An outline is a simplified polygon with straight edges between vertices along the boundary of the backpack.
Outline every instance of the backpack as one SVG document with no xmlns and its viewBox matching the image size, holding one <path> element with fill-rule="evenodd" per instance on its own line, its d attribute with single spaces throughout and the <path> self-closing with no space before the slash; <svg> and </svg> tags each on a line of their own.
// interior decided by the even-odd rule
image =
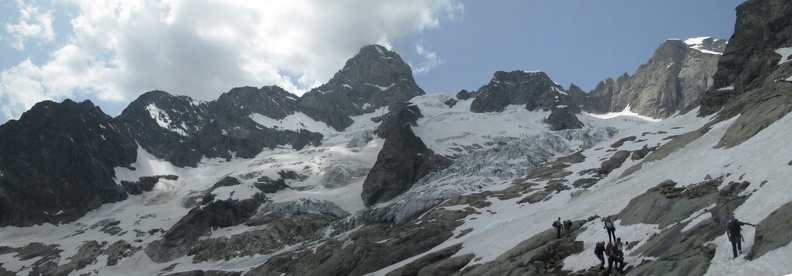
<svg viewBox="0 0 792 276">
<path fill-rule="evenodd" d="M 597 255 L 599 255 L 603 253 L 605 249 L 603 244 L 598 242 L 598 244 L 597 242 L 594 249 L 594 253 Z"/>
<path fill-rule="evenodd" d="M 741 233 L 740 224 L 736 219 L 733 219 L 729 221 L 727 225 L 727 229 L 730 233 L 731 235 L 736 236 L 740 236 Z"/>
<path fill-rule="evenodd" d="M 559 228 L 560 225 L 559 225 L 558 221 L 554 221 L 552 224 L 552 227 L 557 228 Z"/>
<path fill-rule="evenodd" d="M 607 255 L 611 255 L 611 250 L 612 244 L 610 243 L 609 242 L 605 248 L 605 254 Z"/>
<path fill-rule="evenodd" d="M 608 220 L 604 222 L 606 223 L 605 224 L 606 228 L 614 228 L 614 225 L 612 221 Z"/>
</svg>

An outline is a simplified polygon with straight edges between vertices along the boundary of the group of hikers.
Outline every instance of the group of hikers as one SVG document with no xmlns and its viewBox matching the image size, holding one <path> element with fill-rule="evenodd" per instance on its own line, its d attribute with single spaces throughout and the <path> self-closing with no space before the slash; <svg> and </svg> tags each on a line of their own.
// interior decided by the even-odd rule
<svg viewBox="0 0 792 276">
<path fill-rule="evenodd" d="M 621 238 L 615 236 L 615 226 L 610 215 L 600 219 L 603 223 L 603 227 L 606 231 L 608 236 L 608 244 L 604 240 L 595 244 L 594 254 L 600 261 L 600 270 L 605 270 L 605 260 L 607 257 L 608 265 L 605 275 L 610 275 L 615 263 L 616 271 L 622 272 L 626 264 L 624 260 L 624 246 L 629 244 L 629 242 L 622 243 Z M 738 257 L 738 253 L 742 254 L 741 242 L 743 241 L 741 225 L 749 225 L 755 227 L 756 225 L 740 221 L 733 217 L 727 224 L 727 236 L 731 244 L 734 258 Z M 564 237 L 571 237 L 572 222 L 569 219 L 562 222 L 560 216 L 552 225 L 557 231 L 557 238 L 562 238 L 562 230 L 564 230 Z"/>
<path fill-rule="evenodd" d="M 622 272 L 626 263 L 624 261 L 624 245 L 629 243 L 622 243 L 621 238 L 615 236 L 615 226 L 610 216 L 602 218 L 603 226 L 606 230 L 608 235 L 608 242 L 606 245 L 605 241 L 598 242 L 595 247 L 595 254 L 600 261 L 600 270 L 605 270 L 605 260 L 607 255 L 608 267 L 606 274 L 610 274 L 615 262 L 617 271 Z M 572 223 L 569 219 L 562 222 L 560 216 L 552 225 L 557 231 L 557 238 L 562 238 L 562 230 L 564 230 L 564 237 L 571 237 L 571 231 Z"/>
</svg>

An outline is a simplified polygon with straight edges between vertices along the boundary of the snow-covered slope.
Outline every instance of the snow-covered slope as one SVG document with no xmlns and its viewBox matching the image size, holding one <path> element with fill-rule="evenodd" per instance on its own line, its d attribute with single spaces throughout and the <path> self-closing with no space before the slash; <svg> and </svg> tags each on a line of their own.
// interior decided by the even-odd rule
<svg viewBox="0 0 792 276">
<path fill-rule="evenodd" d="M 7 227 L 0 230 L 0 242 L 5 247 L 22 248 L 34 242 L 55 246 L 65 252 L 53 260 L 60 265 L 70 263 L 69 257 L 88 241 L 96 241 L 104 248 L 121 240 L 129 241 L 132 247 L 143 246 L 156 240 L 190 210 L 184 203 L 226 177 L 238 178 L 242 184 L 215 188 L 212 192 L 218 200 L 250 198 L 256 190 L 254 184 L 259 177 L 278 178 L 278 171 L 294 171 L 305 177 L 287 182 L 290 188 L 266 196 L 273 203 L 307 199 L 331 202 L 355 217 L 364 215 L 360 191 L 366 169 L 373 163 L 382 144 L 382 139 L 372 137 L 368 143 L 350 145 L 350 140 L 373 131 L 377 125 L 370 118 L 382 114 L 376 112 L 355 118 L 355 124 L 344 132 L 322 129 L 326 138 L 321 147 L 309 147 L 299 151 L 280 149 L 266 151 L 251 159 L 205 160 L 196 168 L 178 168 L 155 158 L 141 149 L 132 169 L 116 168 L 117 181 L 134 181 L 143 176 L 176 175 L 178 180 L 160 178 L 154 190 L 118 203 L 108 204 L 73 223 L 22 228 Z M 580 117 L 587 127 L 575 133 L 549 132 L 541 120 L 547 115 L 514 106 L 501 113 L 481 114 L 467 112 L 470 101 L 462 101 L 453 107 L 443 104 L 449 95 L 426 95 L 412 100 L 425 114 L 414 129 L 433 151 L 455 158 L 454 165 L 445 171 L 427 177 L 402 196 L 373 208 L 396 210 L 393 220 L 403 223 L 435 205 L 434 200 L 507 189 L 514 181 L 525 179 L 530 172 L 558 157 L 579 152 L 586 159 L 563 169 L 572 173 L 562 179 L 568 184 L 590 176 L 578 173 L 598 166 L 613 155 L 615 149 L 633 151 L 665 144 L 674 137 L 700 128 L 713 119 L 696 117 L 694 112 L 660 121 L 643 118 L 627 112 L 606 116 L 585 114 Z M 785 192 L 785 181 L 792 176 L 790 170 L 778 170 L 788 164 L 792 152 L 775 138 L 792 136 L 792 117 L 787 116 L 747 142 L 733 148 L 713 148 L 736 118 L 713 125 L 707 133 L 661 160 L 641 164 L 638 172 L 623 176 L 624 171 L 642 161 L 630 159 L 588 188 L 571 187 L 551 193 L 546 199 L 533 203 L 520 202 L 522 197 L 501 200 L 495 197 L 486 198 L 492 205 L 476 209 L 477 213 L 466 217 L 454 231 L 457 235 L 428 251 L 397 263 L 374 274 L 383 274 L 437 250 L 456 244 L 463 244 L 457 255 L 474 254 L 477 258 L 466 267 L 490 262 L 519 243 L 547 230 L 553 218 L 576 219 L 617 214 L 633 199 L 667 178 L 683 187 L 710 178 L 723 177 L 725 181 L 749 181 L 749 200 L 734 212 L 738 218 L 756 223 L 792 198 Z M 191 255 L 165 263 L 153 263 L 142 250 L 138 250 L 111 266 L 101 257 L 73 273 L 155 274 L 164 271 L 216 270 L 246 271 L 266 261 L 271 255 L 242 256 L 228 260 L 193 263 Z M 781 256 L 792 253 L 792 247 L 786 246 L 751 262 L 732 260 L 729 242 L 722 236 L 714 240 L 718 252 L 709 271 L 714 275 L 737 271 L 770 274 L 792 269 L 777 262 Z M 595 242 L 606 238 L 597 220 L 587 223 L 576 239 L 584 242 L 586 250 L 564 259 L 564 269 L 574 271 L 593 267 L 597 260 L 588 252 Z M 662 230 L 658 225 L 643 224 L 624 226 L 617 220 L 617 234 L 625 240 L 640 243 Z M 4 270 L 25 274 L 44 258 L 15 253 L 0 254 Z M 347 182 L 325 187 L 321 179 L 337 167 L 352 173 Z M 210 239 L 251 231 L 258 226 L 237 226 L 213 229 Z M 536 191 L 541 191 L 554 180 L 534 180 Z M 646 256 L 630 255 L 630 262 L 653 259 Z M 762 163 L 748 156 L 766 156 Z M 744 246 L 745 251 L 750 250 L 752 243 L 749 239 Z M 299 248 L 298 244 L 281 249 L 287 251 Z M 746 237 L 752 237 L 753 228 L 747 228 Z M 622 139 L 631 136 L 638 137 L 632 141 Z M 120 231 L 111 231 L 113 226 L 120 227 Z M 609 146 L 621 140 L 621 146 Z M 308 127 L 308 121 L 297 124 Z M 690 221 L 704 219 L 693 216 Z"/>
</svg>

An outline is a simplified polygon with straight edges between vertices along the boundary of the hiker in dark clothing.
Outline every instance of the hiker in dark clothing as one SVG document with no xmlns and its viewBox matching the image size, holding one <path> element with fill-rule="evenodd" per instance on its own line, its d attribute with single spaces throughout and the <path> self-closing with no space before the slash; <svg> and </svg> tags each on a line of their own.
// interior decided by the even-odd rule
<svg viewBox="0 0 792 276">
<path fill-rule="evenodd" d="M 606 248 L 606 253 L 609 253 L 608 263 L 609 265 L 607 270 L 605 274 L 610 276 L 613 266 L 613 264 L 616 263 L 616 271 L 623 272 L 624 267 L 625 265 L 624 260 L 623 249 L 623 245 L 620 238 L 616 238 L 616 243 L 612 244 L 614 245 L 609 244 Z"/>
<path fill-rule="evenodd" d="M 615 232 L 615 226 L 613 222 L 612 221 L 610 216 L 608 216 L 603 218 L 604 226 L 604 227 L 607 231 L 609 240 L 609 242 L 614 242 L 612 241 L 616 239 Z"/>
<path fill-rule="evenodd" d="M 565 231 L 565 236 L 567 237 L 571 237 L 571 232 L 572 222 L 569 220 L 565 220 L 563 223 L 563 224 Z"/>
<path fill-rule="evenodd" d="M 604 270 L 604 264 L 605 262 L 604 257 L 605 245 L 605 241 L 600 241 L 602 242 L 596 243 L 594 252 L 597 257 L 600 261 L 600 270 Z"/>
<path fill-rule="evenodd" d="M 557 238 L 560 239 L 561 237 L 561 231 L 563 227 L 563 225 L 559 216 L 558 220 L 553 222 L 552 226 L 557 229 Z"/>
<path fill-rule="evenodd" d="M 742 229 L 741 228 L 742 225 L 749 225 L 754 227 L 756 225 L 744 222 L 741 222 L 735 218 L 732 218 L 727 225 L 727 235 L 732 245 L 734 259 L 738 256 L 738 252 L 742 255 L 741 246 L 742 237 L 741 233 Z"/>
</svg>

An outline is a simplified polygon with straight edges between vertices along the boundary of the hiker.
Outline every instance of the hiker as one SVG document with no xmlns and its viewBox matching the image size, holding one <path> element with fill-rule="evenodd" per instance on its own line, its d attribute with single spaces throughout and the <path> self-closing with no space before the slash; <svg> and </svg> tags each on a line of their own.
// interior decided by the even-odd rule
<svg viewBox="0 0 792 276">
<path fill-rule="evenodd" d="M 566 231 L 566 237 L 571 237 L 571 230 L 572 224 L 571 220 L 565 220 L 563 223 L 564 228 Z"/>
<path fill-rule="evenodd" d="M 727 224 L 727 236 L 732 246 L 734 259 L 738 256 L 738 252 L 742 255 L 741 246 L 742 237 L 741 233 L 742 229 L 741 228 L 742 225 L 749 225 L 755 227 L 755 225 L 750 223 L 742 222 L 733 217 Z"/>
<path fill-rule="evenodd" d="M 601 241 L 601 242 L 596 243 L 594 252 L 597 257 L 600 261 L 600 270 L 604 270 L 605 269 L 604 265 L 605 261 L 604 259 L 605 245 L 605 241 Z"/>
<path fill-rule="evenodd" d="M 563 227 L 563 225 L 559 216 L 556 222 L 555 220 L 552 225 L 553 227 L 557 229 L 557 238 L 560 239 L 561 237 L 561 231 Z"/>
<path fill-rule="evenodd" d="M 610 275 L 615 262 L 616 264 L 616 271 L 623 272 L 624 267 L 625 265 L 624 260 L 623 249 L 623 245 L 620 238 L 616 238 L 616 243 L 612 244 L 609 243 L 605 250 L 609 257 L 608 262 L 609 265 L 607 270 L 606 275 Z"/>
<path fill-rule="evenodd" d="M 613 222 L 612 221 L 610 216 L 607 216 L 603 218 L 604 226 L 608 234 L 609 242 L 614 242 L 612 241 L 616 239 L 615 232 L 615 226 Z"/>
</svg>

